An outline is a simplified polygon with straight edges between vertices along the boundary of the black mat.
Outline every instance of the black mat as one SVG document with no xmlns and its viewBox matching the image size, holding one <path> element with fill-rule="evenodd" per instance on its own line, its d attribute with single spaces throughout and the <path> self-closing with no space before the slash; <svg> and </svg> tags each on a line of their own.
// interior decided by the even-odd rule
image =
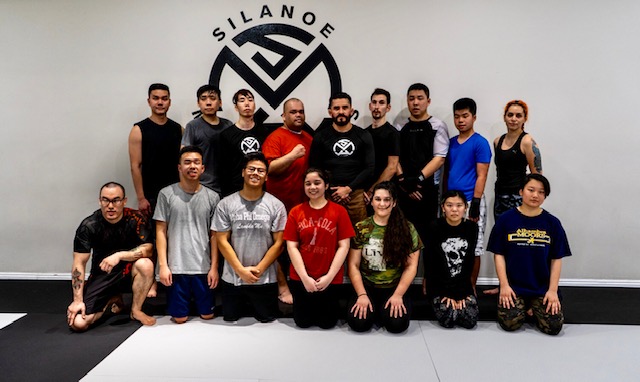
<svg viewBox="0 0 640 382">
<path fill-rule="evenodd" d="M 127 316 L 113 316 L 97 327 L 81 334 L 71 332 L 66 324 L 64 310 L 62 314 L 40 313 L 30 313 L 0 331 L 0 378 L 4 381 L 78 381 L 99 363 L 140 327 L 139 323 L 129 320 Z"/>
</svg>

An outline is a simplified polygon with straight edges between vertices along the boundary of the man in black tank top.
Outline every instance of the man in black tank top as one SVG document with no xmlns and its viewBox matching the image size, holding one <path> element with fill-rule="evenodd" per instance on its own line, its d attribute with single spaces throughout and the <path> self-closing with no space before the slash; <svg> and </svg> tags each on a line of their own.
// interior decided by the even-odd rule
<svg viewBox="0 0 640 382">
<path fill-rule="evenodd" d="M 182 127 L 177 123 L 166 116 L 171 104 L 169 88 L 163 84 L 152 84 L 149 88 L 147 100 L 151 110 L 151 116 L 135 124 L 132 129 L 129 136 L 129 152 L 132 178 L 138 202 L 138 209 L 148 217 L 152 216 L 159 191 L 166 186 L 178 182 L 177 164 L 182 134 Z"/>
</svg>

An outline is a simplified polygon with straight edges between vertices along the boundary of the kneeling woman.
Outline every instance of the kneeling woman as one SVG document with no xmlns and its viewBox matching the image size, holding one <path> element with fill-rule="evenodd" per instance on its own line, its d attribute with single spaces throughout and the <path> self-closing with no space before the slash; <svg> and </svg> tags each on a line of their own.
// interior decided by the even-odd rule
<svg viewBox="0 0 640 382">
<path fill-rule="evenodd" d="M 411 316 L 412 304 L 406 293 L 416 275 L 420 251 L 422 244 L 417 232 L 412 224 L 404 218 L 403 214 L 397 205 L 397 194 L 395 186 L 390 182 L 382 182 L 374 187 L 371 204 L 374 211 L 374 215 L 356 224 L 356 233 L 348 259 L 348 272 L 357 297 L 350 305 L 350 311 L 347 315 L 347 322 L 354 331 L 361 332 L 368 331 L 375 323 L 393 333 L 401 333 L 408 328 Z"/>
<path fill-rule="evenodd" d="M 294 301 L 293 309 L 295 322 L 298 327 L 307 328 L 315 325 L 327 329 L 336 326 L 339 314 L 339 296 L 335 285 L 343 283 L 344 264 L 349 248 L 350 238 L 355 235 L 346 208 L 326 199 L 325 194 L 328 188 L 326 173 L 319 169 L 309 168 L 306 173 L 304 181 L 304 190 L 309 201 L 292 208 L 285 227 L 284 236 L 291 261 L 290 275 L 292 292 Z"/>
<path fill-rule="evenodd" d="M 476 325 L 478 317 L 478 306 L 471 280 L 473 268 L 475 261 L 475 251 L 478 235 L 478 227 L 477 223 L 464 219 L 466 212 L 467 204 L 465 195 L 460 191 L 447 191 L 443 196 L 441 205 L 443 216 L 432 223 L 425 239 L 424 264 L 425 271 L 423 285 L 428 296 L 439 324 L 444 327 L 451 328 L 457 325 L 470 329 Z"/>
<path fill-rule="evenodd" d="M 564 230 L 559 220 L 541 207 L 545 199 L 550 193 L 550 184 L 544 176 L 539 174 L 529 174 L 525 179 L 524 187 L 519 191 L 522 198 L 522 205 L 506 212 L 498 219 L 491 233 L 487 249 L 494 254 L 496 270 L 500 285 L 500 291 L 498 305 L 498 323 L 504 330 L 511 331 L 519 329 L 523 324 L 527 310 L 531 308 L 538 327 L 544 333 L 554 335 L 560 332 L 564 321 L 558 289 L 563 257 L 571 255 L 568 241 Z"/>
</svg>

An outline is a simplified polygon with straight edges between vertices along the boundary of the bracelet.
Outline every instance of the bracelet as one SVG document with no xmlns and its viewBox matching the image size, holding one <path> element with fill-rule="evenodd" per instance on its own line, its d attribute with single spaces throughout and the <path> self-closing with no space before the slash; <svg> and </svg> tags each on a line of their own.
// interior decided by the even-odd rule
<svg viewBox="0 0 640 382">
<path fill-rule="evenodd" d="M 363 294 L 358 294 L 357 297 L 364 296 L 368 295 L 366 294 L 368 293 L 361 293 Z"/>
</svg>

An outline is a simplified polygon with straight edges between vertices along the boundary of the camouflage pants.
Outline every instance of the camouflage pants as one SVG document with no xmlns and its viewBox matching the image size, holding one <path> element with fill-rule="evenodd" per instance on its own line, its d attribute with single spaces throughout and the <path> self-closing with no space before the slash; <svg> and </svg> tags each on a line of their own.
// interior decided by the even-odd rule
<svg viewBox="0 0 640 382">
<path fill-rule="evenodd" d="M 469 296 L 465 308 L 457 310 L 452 308 L 451 306 L 447 307 L 446 304 L 441 302 L 442 298 L 438 296 L 432 299 L 432 305 L 435 315 L 440 325 L 447 328 L 452 328 L 456 325 L 469 329 L 473 328 L 477 323 L 479 312 L 477 301 L 475 296 Z"/>
<path fill-rule="evenodd" d="M 522 197 L 517 194 L 496 194 L 494 204 L 494 221 L 497 221 L 500 216 L 505 212 L 511 209 L 522 205 Z"/>
<path fill-rule="evenodd" d="M 498 304 L 498 323 L 505 331 L 513 331 L 519 329 L 523 324 L 525 320 L 526 311 L 529 306 L 532 310 L 536 321 L 536 326 L 544 333 L 552 335 L 556 335 L 561 331 L 564 321 L 562 309 L 557 314 L 553 314 L 546 312 L 546 307 L 543 303 L 543 297 L 532 298 L 526 299 L 518 296 L 515 301 L 515 306 L 507 309 Z"/>
</svg>

